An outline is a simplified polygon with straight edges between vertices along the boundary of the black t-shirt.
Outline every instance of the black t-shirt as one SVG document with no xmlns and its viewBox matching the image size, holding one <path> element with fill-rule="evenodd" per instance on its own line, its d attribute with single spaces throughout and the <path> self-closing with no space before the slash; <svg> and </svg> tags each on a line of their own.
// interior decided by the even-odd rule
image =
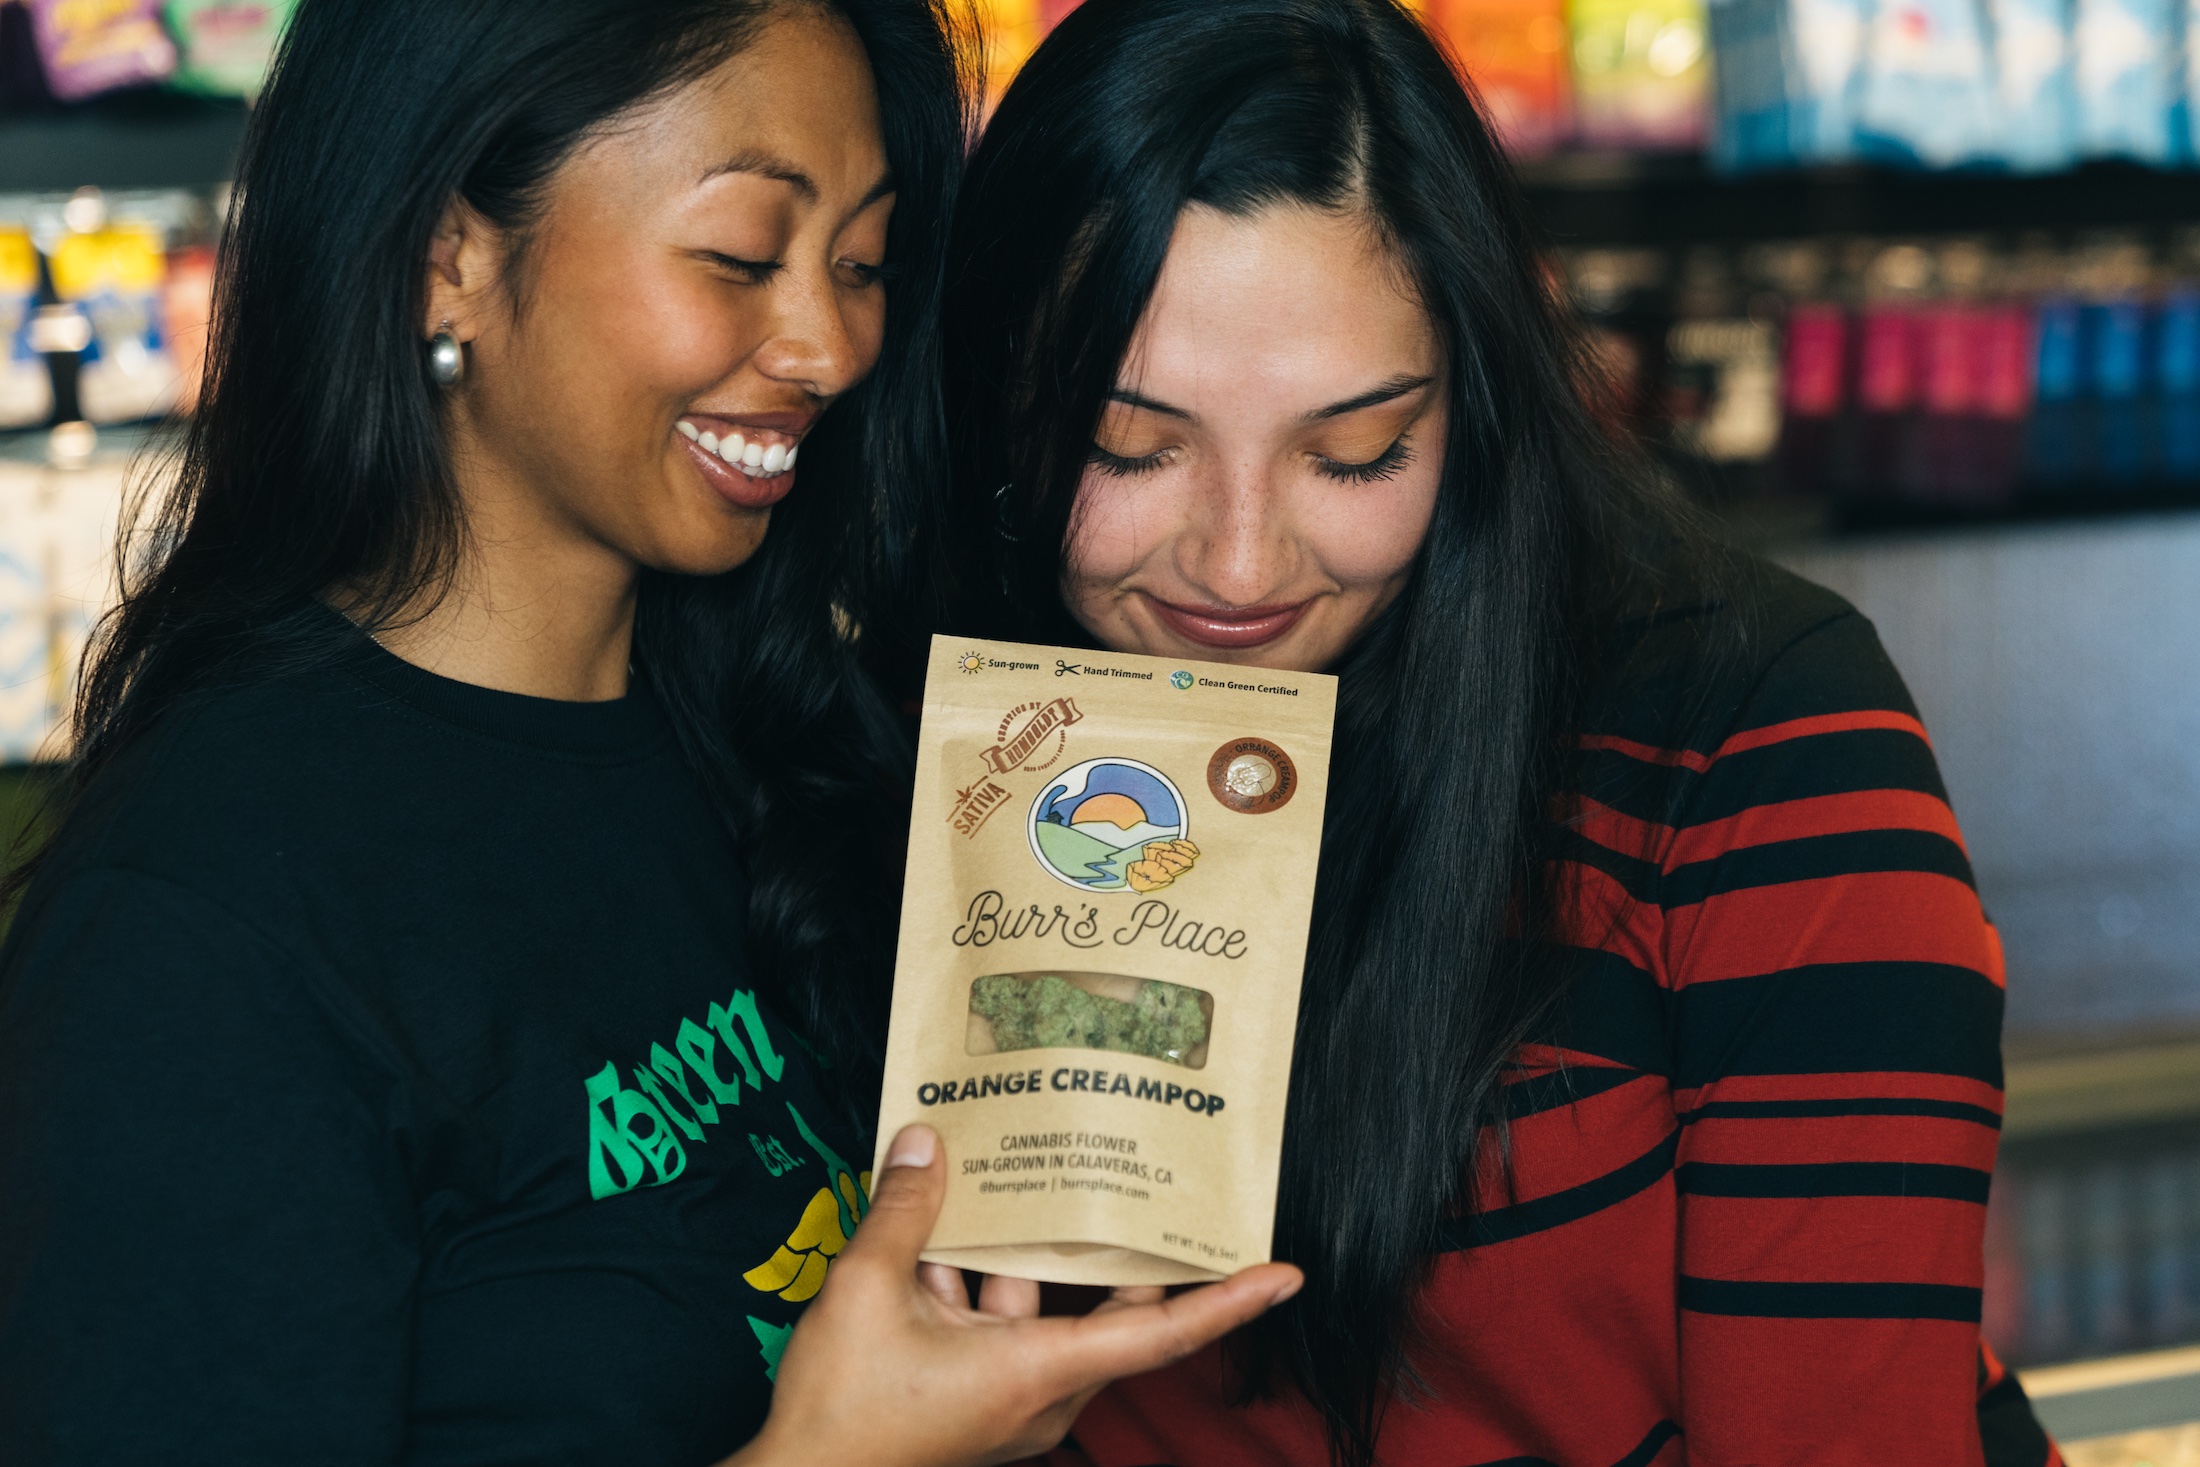
<svg viewBox="0 0 2200 1467">
<path fill-rule="evenodd" d="M 341 666 L 260 680 L 174 719 L 95 792 L 28 896 L 0 961 L 0 1463 L 706 1464 L 741 1446 L 763 1421 L 779 1349 L 866 1205 L 868 1141 L 819 1088 L 817 1061 L 759 994 L 743 958 L 743 875 L 647 690 L 608 704 L 558 703 L 490 691 L 425 674 L 361 639 Z"/>
</svg>

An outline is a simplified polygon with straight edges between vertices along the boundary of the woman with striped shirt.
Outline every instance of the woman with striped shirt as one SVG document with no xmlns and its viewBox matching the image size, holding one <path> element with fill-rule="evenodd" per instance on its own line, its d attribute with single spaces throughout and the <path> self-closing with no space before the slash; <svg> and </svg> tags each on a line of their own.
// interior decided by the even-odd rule
<svg viewBox="0 0 2200 1467">
<path fill-rule="evenodd" d="M 973 159 L 951 249 L 948 370 L 958 474 L 943 525 L 955 630 L 1341 676 L 1333 785 L 1291 1090 L 1276 1252 L 1306 1269 L 1302 1296 L 1219 1349 L 1106 1391 L 1080 1418 L 1063 1463 L 1627 1467 L 1870 1462 L 2038 1467 L 2056 1454 L 1979 1336 L 1983 1214 L 1999 1128 L 2002 966 L 1924 730 L 1869 624 L 1834 595 L 1756 562 L 1715 553 L 1601 404 L 1598 375 L 1553 297 L 1503 158 L 1439 49 L 1391 0 L 1091 0 L 1058 28 L 1008 93 Z"/>
</svg>

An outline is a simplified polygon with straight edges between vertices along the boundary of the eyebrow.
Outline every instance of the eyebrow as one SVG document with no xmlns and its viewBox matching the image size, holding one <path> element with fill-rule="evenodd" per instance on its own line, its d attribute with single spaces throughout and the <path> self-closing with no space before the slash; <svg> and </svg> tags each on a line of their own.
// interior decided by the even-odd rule
<svg viewBox="0 0 2200 1467">
<path fill-rule="evenodd" d="M 1436 379 L 1431 375 L 1401 375 L 1355 397 L 1327 406 L 1307 415 L 1307 421 L 1321 421 L 1331 419 L 1407 396 L 1429 385 Z"/>
<path fill-rule="evenodd" d="M 1144 396 L 1126 389 L 1115 389 L 1109 395 L 1109 400 L 1115 403 L 1187 421 L 1194 421 L 1194 415 L 1188 411 Z"/>
<path fill-rule="evenodd" d="M 806 202 L 815 203 L 821 198 L 821 191 L 813 178 L 791 162 L 761 150 L 738 154 L 706 172 L 699 183 L 727 174 L 745 173 L 790 185 Z M 891 172 L 880 176 L 862 198 L 854 212 L 858 212 L 898 189 Z"/>
<path fill-rule="evenodd" d="M 1394 400 L 1426 387 L 1436 379 L 1431 375 L 1403 375 L 1391 379 L 1364 393 L 1310 412 L 1304 417 L 1307 422 L 1324 421 Z M 1108 394 L 1111 402 L 1187 421 L 1195 421 L 1195 415 L 1186 410 L 1126 389 L 1117 389 Z"/>
</svg>

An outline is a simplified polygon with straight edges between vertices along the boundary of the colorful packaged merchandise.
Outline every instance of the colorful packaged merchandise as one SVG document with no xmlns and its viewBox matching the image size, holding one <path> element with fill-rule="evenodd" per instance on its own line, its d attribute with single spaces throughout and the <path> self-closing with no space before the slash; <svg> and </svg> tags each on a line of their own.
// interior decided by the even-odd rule
<svg viewBox="0 0 2200 1467">
<path fill-rule="evenodd" d="M 51 729 L 48 689 L 49 615 L 42 553 L 44 470 L 33 464 L 0 460 L 0 762 L 21 764 L 36 758 Z"/>
<path fill-rule="evenodd" d="M 159 0 L 27 0 L 47 84 L 56 98 L 70 102 L 113 90 L 159 82 L 174 73 L 178 60 L 176 47 L 161 22 Z"/>
<path fill-rule="evenodd" d="M 47 634 L 44 640 L 46 659 L 42 688 L 47 707 L 46 757 L 63 757 L 69 740 L 68 717 L 74 705 L 78 673 L 94 627 L 119 600 L 120 590 L 115 552 L 130 471 L 125 455 L 109 454 L 77 467 L 47 469 L 40 511 L 40 542 L 45 571 Z"/>
<path fill-rule="evenodd" d="M 1986 0 L 1992 47 L 1995 157 L 2018 171 L 2047 171 L 2067 166 L 2073 159 L 2073 99 L 2068 0 Z"/>
<path fill-rule="evenodd" d="M 1707 14 L 1703 0 L 1571 0 L 1568 19 L 1571 34 L 1576 132 L 1581 141 L 1593 146 L 1644 149 L 1675 149 L 1697 146 L 1705 140 L 1709 124 L 1710 80 Z"/>
<path fill-rule="evenodd" d="M 208 94 L 256 97 L 261 88 L 296 0 L 166 0 L 166 18 L 181 48 L 181 62 L 173 81 L 181 88 Z"/>
<path fill-rule="evenodd" d="M 1421 10 L 1425 23 L 1442 39 L 1484 104 L 1487 115 L 1505 145 L 1517 156 L 1533 157 L 1550 152 L 1566 140 L 1571 129 L 1568 32 L 1561 0 L 1428 0 Z"/>
<path fill-rule="evenodd" d="M 1715 0 L 1709 9 L 1718 107 L 1718 126 L 1713 158 L 1729 169 L 1749 169 L 1846 160 L 1856 153 L 1856 114 L 1866 27 L 1864 0 Z"/>
<path fill-rule="evenodd" d="M 2119 156 L 2162 167 L 2175 162 L 2186 142 L 2175 122 L 2182 101 L 2182 79 L 2177 61 L 2183 50 L 2183 16 L 2176 0 L 2074 0 L 2074 149 L 2084 156 Z"/>
<path fill-rule="evenodd" d="M 0 429 L 36 426 L 49 421 L 54 407 L 50 371 L 44 358 L 31 348 L 31 326 L 35 316 L 40 280 L 38 258 L 30 235 L 24 230 L 0 228 Z"/>
<path fill-rule="evenodd" d="M 1042 11 L 1041 0 L 976 0 L 977 17 L 984 42 L 986 111 L 988 115 L 1043 38 L 1049 19 Z M 1052 7 L 1062 14 L 1073 7 Z"/>
<path fill-rule="evenodd" d="M 119 422 L 160 415 L 174 408 L 178 394 L 178 371 L 167 351 L 163 327 L 163 298 L 166 264 L 161 233 L 151 226 L 114 222 L 99 230 L 66 232 L 54 245 L 49 260 L 55 291 L 61 300 L 79 305 L 92 321 L 93 341 L 81 356 L 77 391 L 85 419 L 97 423 Z"/>
<path fill-rule="evenodd" d="M 1055 1282 L 1108 1285 L 1185 1283 L 1216 1278 L 1270 1258 L 1282 1130 L 1323 819 L 1336 684 L 1327 676 L 1046 647 L 935 638 L 930 656 L 879 1136 L 882 1149 L 902 1126 L 922 1121 L 942 1135 L 950 1165 L 946 1199 L 925 1255 L 930 1261 Z"/>
<path fill-rule="evenodd" d="M 1981 14 L 1971 0 L 1875 0 L 1866 37 L 1865 68 L 1857 106 L 1858 143 L 1864 152 L 1933 167 L 1947 167 L 1993 157 L 1996 146 L 1994 105 Z"/>
<path fill-rule="evenodd" d="M 162 325 L 177 376 L 176 411 L 187 413 L 195 409 L 203 382 L 212 315 L 216 260 L 213 248 L 201 245 L 177 251 L 170 257 L 162 301 Z"/>
<path fill-rule="evenodd" d="M 2164 478 L 2179 483 L 2200 482 L 2200 286 L 2189 282 L 2172 289 L 2160 305 L 2155 337 L 2155 374 L 2158 398 L 2157 453 Z"/>
<path fill-rule="evenodd" d="M 2081 314 L 2078 301 L 2066 295 L 2052 295 L 2037 302 L 2034 315 L 2034 410 L 2028 428 L 2028 478 L 2039 487 L 2051 488 L 2067 485 L 2078 478 L 2084 465 L 2080 420 L 2080 401 L 2082 389 Z"/>
</svg>

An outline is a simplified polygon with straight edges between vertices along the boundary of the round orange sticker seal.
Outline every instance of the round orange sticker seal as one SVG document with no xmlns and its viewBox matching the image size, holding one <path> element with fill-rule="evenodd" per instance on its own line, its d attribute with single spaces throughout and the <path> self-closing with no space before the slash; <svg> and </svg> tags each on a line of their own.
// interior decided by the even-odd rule
<svg viewBox="0 0 2200 1467">
<path fill-rule="evenodd" d="M 1293 760 L 1280 746 L 1267 739 L 1251 736 L 1232 739 L 1220 747 L 1210 759 L 1207 771 L 1208 787 L 1219 803 L 1242 814 L 1267 814 L 1284 807 L 1297 792 L 1299 782 Z"/>
</svg>

